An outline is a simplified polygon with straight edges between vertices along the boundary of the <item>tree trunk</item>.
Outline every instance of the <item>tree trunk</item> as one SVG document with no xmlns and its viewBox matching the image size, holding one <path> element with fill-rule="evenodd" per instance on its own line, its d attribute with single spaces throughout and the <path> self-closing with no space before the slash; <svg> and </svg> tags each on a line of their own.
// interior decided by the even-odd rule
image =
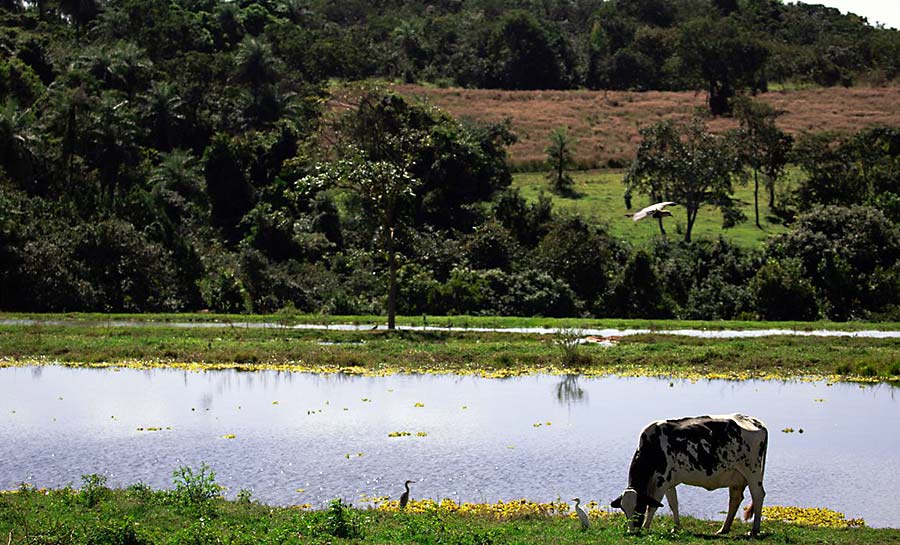
<svg viewBox="0 0 900 545">
<path fill-rule="evenodd" d="M 775 182 L 774 178 L 770 180 L 769 189 L 769 208 L 774 210 L 775 206 Z"/>
<path fill-rule="evenodd" d="M 754 198 L 755 216 L 755 220 L 757 228 L 762 229 L 759 218 L 759 207 L 758 200 L 759 187 L 758 174 L 756 169 L 754 167 Z"/>
<path fill-rule="evenodd" d="M 396 302 L 397 296 L 396 273 L 397 275 L 396 258 L 396 254 L 394 246 L 394 227 L 389 227 L 388 232 L 387 245 L 389 269 L 388 304 L 387 303 L 388 319 L 388 330 L 395 330 Z"/>
<path fill-rule="evenodd" d="M 687 211 L 687 224 L 686 228 L 684 241 L 689 243 L 691 240 L 691 236 L 692 230 L 696 217 L 696 212 L 689 209 Z"/>
</svg>

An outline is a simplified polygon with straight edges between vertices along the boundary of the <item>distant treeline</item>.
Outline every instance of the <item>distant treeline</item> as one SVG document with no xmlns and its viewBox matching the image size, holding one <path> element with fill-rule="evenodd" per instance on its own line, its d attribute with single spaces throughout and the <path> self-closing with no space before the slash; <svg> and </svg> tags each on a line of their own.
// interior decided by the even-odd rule
<svg viewBox="0 0 900 545">
<path fill-rule="evenodd" d="M 177 311 L 270 312 L 287 307 L 312 312 L 363 314 L 385 312 L 389 271 L 396 271 L 396 308 L 400 313 L 723 318 L 897 318 L 900 301 L 900 194 L 900 132 L 886 127 L 844 137 L 813 135 L 794 144 L 805 181 L 777 206 L 792 229 L 760 250 L 741 249 L 725 241 L 661 242 L 638 250 L 583 219 L 554 212 L 549 196 L 530 203 L 511 190 L 505 148 L 515 137 L 506 125 L 466 124 L 430 107 L 365 85 L 336 99 L 325 92 L 323 78 L 403 75 L 473 85 L 524 86 L 625 85 L 612 68 L 624 55 L 671 54 L 653 67 L 679 76 L 653 76 L 659 87 L 694 86 L 699 73 L 688 70 L 683 41 L 708 35 L 690 25 L 708 25 L 757 44 L 767 78 L 807 78 L 799 68 L 776 73 L 777 60 L 848 58 L 846 75 L 891 78 L 900 55 L 887 55 L 875 44 L 896 44 L 896 32 L 879 30 L 827 9 L 766 2 L 636 2 L 523 4 L 448 2 L 427 5 L 361 2 L 57 1 L 0 1 L 0 309 L 34 311 Z M 730 77 L 709 82 L 723 99 L 744 80 Z M 679 47 L 638 46 L 653 36 L 675 40 Z M 728 195 L 720 191 L 714 204 L 725 207 Z M 622 70 L 634 78 L 646 77 L 639 69 Z"/>
</svg>

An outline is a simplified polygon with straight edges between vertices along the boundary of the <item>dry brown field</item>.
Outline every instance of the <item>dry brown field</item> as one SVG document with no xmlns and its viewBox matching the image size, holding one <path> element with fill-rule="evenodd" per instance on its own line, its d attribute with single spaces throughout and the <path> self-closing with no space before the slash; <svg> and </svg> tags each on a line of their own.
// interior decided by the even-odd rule
<svg viewBox="0 0 900 545">
<path fill-rule="evenodd" d="M 511 163 L 520 167 L 539 166 L 545 159 L 549 132 L 563 125 L 577 139 L 576 160 L 581 168 L 623 165 L 632 159 L 640 139 L 639 129 L 663 119 L 684 120 L 705 107 L 706 95 L 700 92 L 553 91 L 512 91 L 395 85 L 394 90 L 410 97 L 419 97 L 459 118 L 493 122 L 509 119 L 519 141 L 509 148 Z M 783 113 L 777 123 L 782 129 L 795 135 L 805 131 L 853 132 L 875 124 L 900 125 L 900 87 L 861 88 L 823 88 L 775 91 L 760 95 L 761 99 Z M 735 120 L 718 118 L 708 122 L 711 130 L 720 131 L 736 126 Z"/>
</svg>

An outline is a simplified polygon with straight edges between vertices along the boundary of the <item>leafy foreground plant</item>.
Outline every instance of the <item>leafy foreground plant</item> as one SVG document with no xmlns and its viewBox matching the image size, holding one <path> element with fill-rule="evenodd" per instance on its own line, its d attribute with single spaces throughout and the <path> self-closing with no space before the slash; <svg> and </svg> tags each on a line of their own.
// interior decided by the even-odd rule
<svg viewBox="0 0 900 545">
<path fill-rule="evenodd" d="M 671 533 L 672 519 L 662 517 L 656 530 L 626 537 L 622 515 L 603 512 L 595 502 L 588 506 L 593 523 L 590 530 L 582 532 L 568 505 L 560 502 L 542 503 L 520 500 L 487 504 L 456 503 L 450 500 L 413 500 L 401 511 L 396 500 L 368 499 L 375 508 L 355 509 L 338 498 L 322 510 L 309 510 L 296 506 L 285 507 L 269 506 L 251 501 L 228 501 L 219 496 L 219 489 L 207 465 L 195 470 L 180 468 L 175 472 L 182 485 L 202 492 L 200 503 L 210 509 L 201 513 L 185 507 L 179 492 L 151 490 L 144 485 L 133 485 L 124 489 L 104 489 L 91 509 L 82 500 L 83 492 L 70 489 L 47 490 L 25 485 L 16 490 L 0 493 L 0 537 L 14 544 L 165 545 L 197 544 L 274 545 L 354 543 L 358 544 L 537 545 L 549 544 L 570 545 L 589 543 L 601 545 L 665 543 L 680 544 L 708 542 L 719 525 L 718 521 L 704 521 L 682 517 L 683 530 Z M 827 543 L 835 545 L 854 544 L 900 544 L 900 530 L 853 527 L 860 523 L 828 510 L 772 507 L 763 526 L 762 543 L 784 544 Z M 744 543 L 742 527 L 718 541 Z M 101 486 L 95 479 L 85 479 L 86 488 Z M 797 523 L 780 522 L 774 518 L 792 519 Z"/>
</svg>

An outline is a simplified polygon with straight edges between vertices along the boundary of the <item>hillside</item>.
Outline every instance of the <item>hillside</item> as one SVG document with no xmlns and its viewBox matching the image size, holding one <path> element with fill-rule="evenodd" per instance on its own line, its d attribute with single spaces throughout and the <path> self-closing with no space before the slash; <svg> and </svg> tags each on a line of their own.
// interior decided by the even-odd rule
<svg viewBox="0 0 900 545">
<path fill-rule="evenodd" d="M 638 129 L 664 119 L 685 119 L 705 105 L 705 94 L 692 92 L 570 91 L 512 91 L 429 87 L 414 85 L 397 85 L 396 90 L 406 96 L 424 98 L 458 118 L 494 122 L 510 119 L 512 129 L 519 140 L 508 148 L 511 164 L 521 170 L 542 169 L 546 156 L 547 137 L 554 128 L 565 125 L 577 140 L 576 159 L 582 168 L 624 165 L 632 159 L 639 140 Z M 900 86 L 875 88 L 849 88 L 837 87 L 779 91 L 761 94 L 759 98 L 784 114 L 776 122 L 782 130 L 795 135 L 804 131 L 832 131 L 850 133 L 876 125 L 900 126 Z M 711 130 L 725 130 L 736 126 L 736 121 L 726 118 L 716 118 L 710 124 Z"/>
</svg>

